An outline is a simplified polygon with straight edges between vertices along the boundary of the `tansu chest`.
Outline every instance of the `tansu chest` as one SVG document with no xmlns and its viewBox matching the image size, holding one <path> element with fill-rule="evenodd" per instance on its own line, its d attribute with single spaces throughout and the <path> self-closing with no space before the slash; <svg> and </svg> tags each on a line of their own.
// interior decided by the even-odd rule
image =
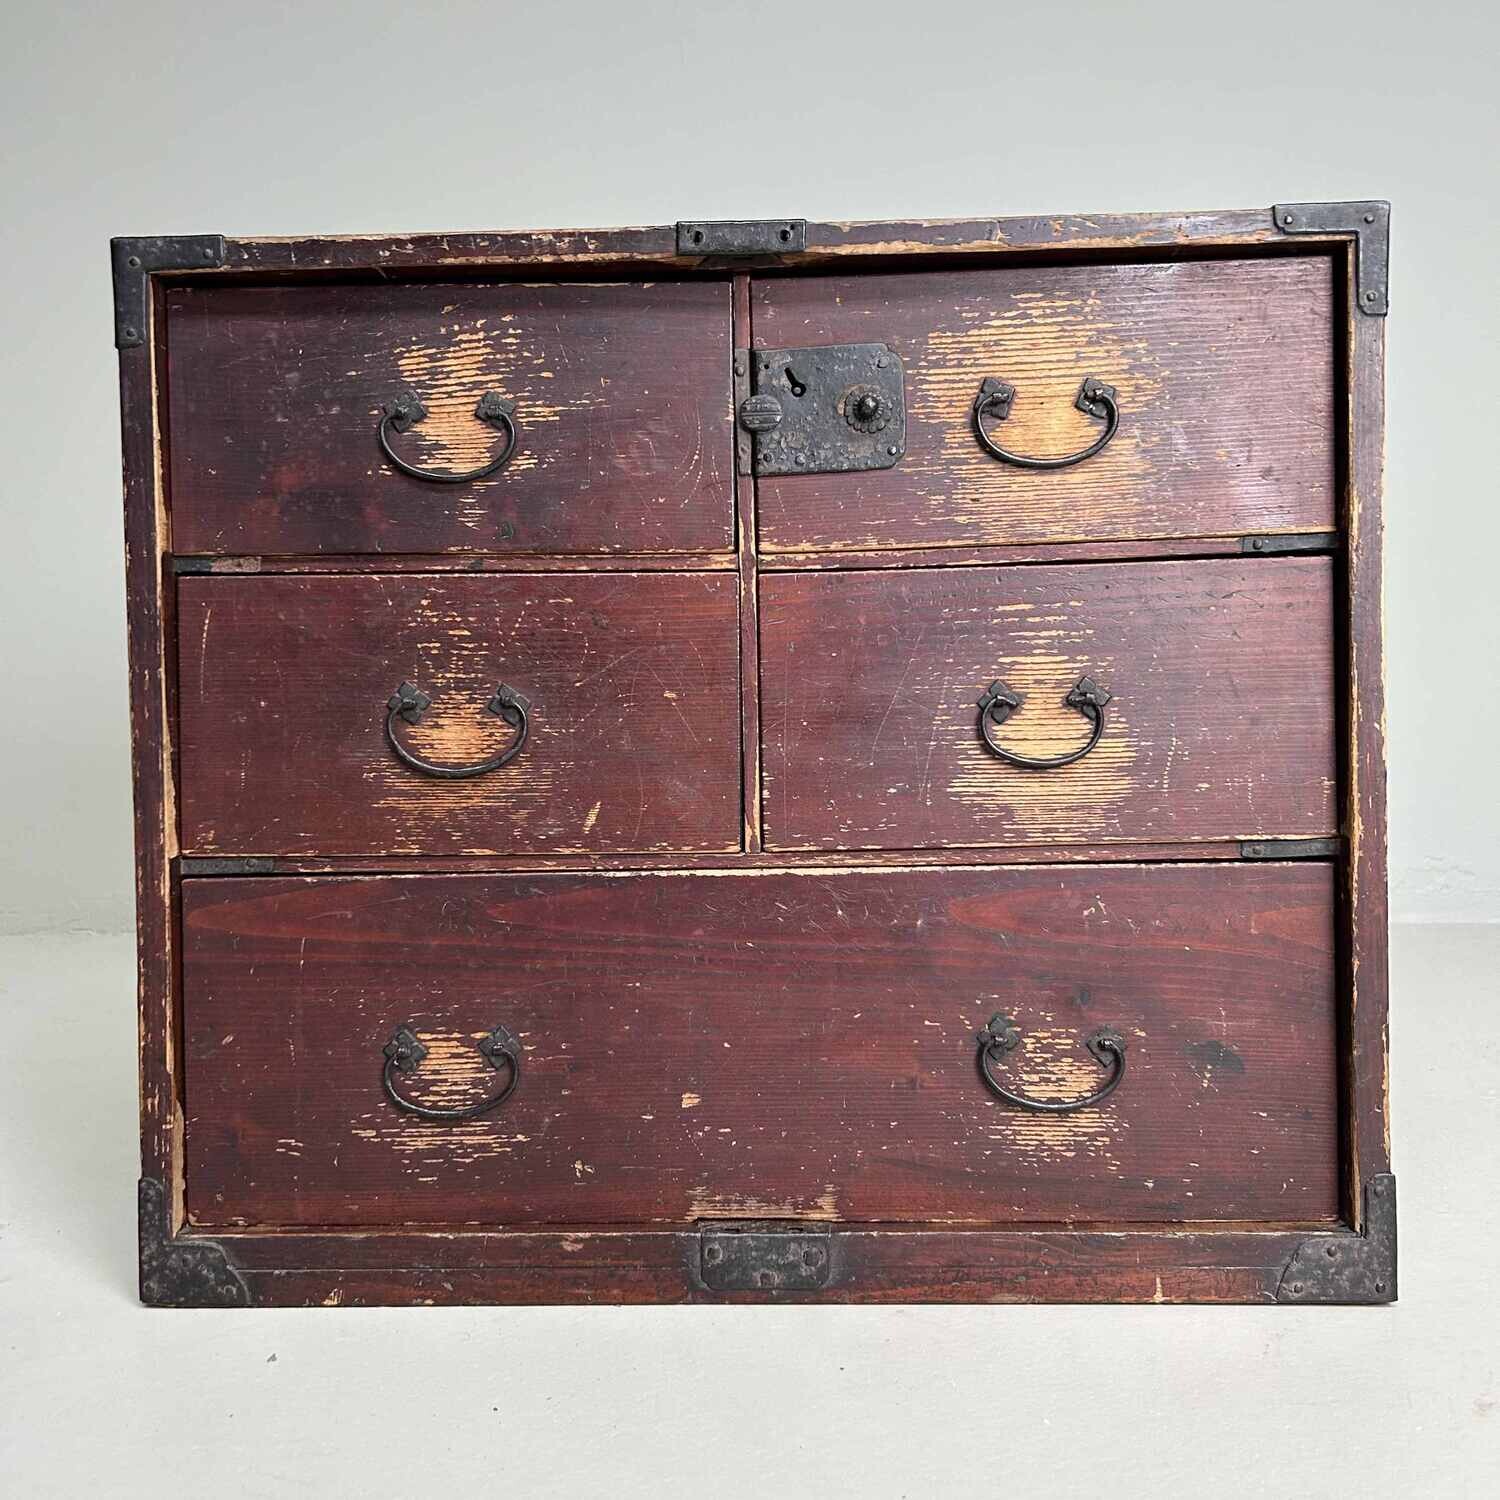
<svg viewBox="0 0 1500 1500">
<path fill-rule="evenodd" d="M 158 1304 L 481 1301 L 948 1300 L 1389 1301 L 1395 1294 L 1394 1190 L 1385 1120 L 1385 941 L 1379 507 L 1387 206 L 1360 202 L 1222 214 L 901 225 L 685 224 L 659 230 L 295 241 L 194 238 L 116 241 L 140 871 L 143 1299 Z"/>
</svg>

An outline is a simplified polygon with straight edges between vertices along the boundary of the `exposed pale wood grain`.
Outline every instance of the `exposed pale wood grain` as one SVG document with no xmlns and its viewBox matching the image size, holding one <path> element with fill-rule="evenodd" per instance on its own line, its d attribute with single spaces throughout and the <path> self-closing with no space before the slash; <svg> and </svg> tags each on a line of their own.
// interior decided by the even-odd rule
<svg viewBox="0 0 1500 1500">
<path fill-rule="evenodd" d="M 637 1224 L 722 1217 L 954 1222 L 1331 1220 L 1338 1206 L 1332 871 L 1307 864 L 739 876 L 511 876 L 185 882 L 185 1013 L 192 1084 L 187 1135 L 191 1213 L 197 1224 Z M 979 1083 L 974 1033 L 996 1009 L 1015 1015 L 1028 1037 L 1013 1076 L 1033 1093 L 1086 1093 L 1103 1075 L 1078 1043 L 1094 1026 L 1115 1025 L 1130 1041 L 1128 1080 L 1104 1106 L 1071 1116 L 1036 1116 L 1000 1104 Z M 434 1051 L 410 1087 L 432 1102 L 465 1103 L 496 1083 L 472 1043 L 499 1022 L 519 1034 L 526 1054 L 522 1085 L 500 1114 L 456 1125 L 427 1123 L 393 1109 L 380 1091 L 381 1048 L 400 1023 L 410 1023 Z"/>
<path fill-rule="evenodd" d="M 180 582 L 181 835 L 186 854 L 508 854 L 564 851 L 723 850 L 741 847 L 736 581 L 733 574 L 529 574 L 510 576 L 183 578 Z M 404 680 L 434 698 L 419 725 L 397 727 L 411 749 L 442 765 L 479 761 L 509 742 L 515 732 L 482 709 L 500 683 L 530 699 L 530 735 L 519 756 L 495 772 L 465 781 L 436 780 L 403 766 L 385 740 L 386 702 Z"/>
<path fill-rule="evenodd" d="M 1336 828 L 1332 566 L 1327 557 L 771 575 L 761 581 L 766 848 L 908 848 L 937 845 L 1230 839 L 1331 834 Z M 993 756 L 979 738 L 977 700 L 992 680 L 1001 679 L 1026 700 L 997 736 L 1001 744 L 1032 757 L 1055 755 L 1087 741 L 1090 722 L 1062 701 L 1085 673 L 1113 694 L 1101 743 L 1073 766 L 1042 772 L 1017 769 Z"/>
<path fill-rule="evenodd" d="M 175 547 L 181 552 L 262 554 L 396 552 L 712 552 L 733 549 L 729 286 L 723 281 L 642 285 L 342 285 L 242 288 L 195 285 L 170 292 L 170 407 Z M 393 443 L 415 464 L 458 471 L 475 468 L 504 445 L 501 435 L 472 415 L 479 396 L 492 387 L 514 401 L 522 435 L 514 461 L 490 479 L 455 486 L 424 482 L 398 472 L 385 461 L 375 438 L 383 405 L 409 386 L 428 408 L 428 418 Z"/>
<path fill-rule="evenodd" d="M 1033 543 L 1325 530 L 1334 523 L 1332 270 L 1326 257 L 1292 259 L 948 271 L 894 276 L 768 279 L 756 283 L 755 345 L 768 348 L 870 341 L 888 342 L 906 364 L 907 435 L 906 456 L 890 471 L 766 479 L 758 487 L 760 541 L 766 553 L 846 546 L 867 549 Z M 1073 469 L 1037 473 L 1002 464 L 983 451 L 972 432 L 970 408 L 982 380 L 991 375 L 1018 389 L 1010 418 L 995 427 L 995 438 L 1014 452 L 1053 456 L 1075 452 L 1094 440 L 1099 425 L 1073 408 L 1082 378 L 1092 375 L 1118 387 L 1122 422 L 1105 451 Z"/>
</svg>

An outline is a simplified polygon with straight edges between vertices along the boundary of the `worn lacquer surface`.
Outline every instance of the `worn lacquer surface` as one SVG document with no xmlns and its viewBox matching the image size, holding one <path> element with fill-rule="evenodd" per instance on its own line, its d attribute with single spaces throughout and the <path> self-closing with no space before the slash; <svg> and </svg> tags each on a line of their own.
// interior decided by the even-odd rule
<svg viewBox="0 0 1500 1500">
<path fill-rule="evenodd" d="M 1338 1210 L 1332 870 L 1310 864 L 913 871 L 186 881 L 184 1011 L 191 1079 L 187 1140 L 190 1213 L 200 1225 L 644 1223 L 730 1217 L 959 1222 L 1328 1220 Z M 431 1103 L 466 1104 L 498 1086 L 473 1044 L 498 1023 L 522 1039 L 522 1084 L 499 1114 L 456 1125 L 421 1121 L 390 1106 L 381 1092 L 382 1047 L 398 1024 L 410 1024 L 432 1052 L 406 1088 Z M 997 1009 L 1015 1017 L 1026 1039 L 1001 1067 L 1025 1091 L 1064 1098 L 1090 1092 L 1104 1076 L 1081 1045 L 1095 1026 L 1115 1026 L 1128 1040 L 1128 1078 L 1104 1106 L 1057 1118 L 1019 1112 L 988 1094 L 977 1075 L 975 1033 Z"/>
<path fill-rule="evenodd" d="M 1333 523 L 1335 500 L 1333 273 L 1326 257 L 1292 259 L 960 270 L 891 276 L 767 279 L 757 283 L 754 310 L 755 346 L 773 348 L 870 341 L 890 343 L 906 364 L 906 455 L 889 471 L 764 479 L 758 486 L 759 537 L 767 553 L 831 548 L 942 547 L 1328 530 Z M 1073 407 L 1081 383 L 1089 375 L 1118 387 L 1120 430 L 1104 451 L 1075 468 L 1038 473 L 1000 463 L 979 447 L 970 409 L 983 379 L 994 376 L 1017 387 L 1010 417 L 992 428 L 996 441 L 1022 455 L 1061 456 L 1092 444 L 1101 425 Z"/>
<path fill-rule="evenodd" d="M 169 379 L 174 545 L 179 552 L 256 554 L 408 552 L 599 553 L 724 551 L 733 547 L 729 282 L 669 282 L 632 285 L 363 285 L 176 289 L 169 301 Z M 489 479 L 458 485 L 425 482 L 398 472 L 382 457 L 376 434 L 383 407 L 405 388 L 416 392 L 430 415 L 392 443 L 404 459 L 424 467 L 465 472 L 503 448 L 503 436 L 473 416 L 478 397 L 491 388 L 513 401 L 521 435 L 514 460 Z"/>
<path fill-rule="evenodd" d="M 736 579 L 730 574 L 525 574 L 506 576 L 191 577 L 180 580 L 181 845 L 187 854 L 479 854 L 738 849 L 741 841 Z M 386 702 L 404 680 L 434 700 L 418 724 L 395 726 L 404 744 L 436 765 L 464 765 L 485 759 L 516 734 L 483 706 L 502 683 L 529 699 L 529 735 L 521 752 L 503 768 L 468 780 L 439 781 L 399 762 L 385 738 Z"/>
<path fill-rule="evenodd" d="M 1328 835 L 1336 830 L 1332 572 L 1327 558 L 791 574 L 762 579 L 762 671 L 766 848 L 773 849 L 1220 839 Z M 1101 741 L 1085 758 L 1059 769 L 1034 772 L 1003 763 L 980 740 L 977 700 L 992 681 L 1001 680 L 1025 702 L 993 736 L 1002 747 L 1042 759 L 1086 744 L 1092 723 L 1063 700 L 1086 673 L 1112 694 Z"/>
</svg>

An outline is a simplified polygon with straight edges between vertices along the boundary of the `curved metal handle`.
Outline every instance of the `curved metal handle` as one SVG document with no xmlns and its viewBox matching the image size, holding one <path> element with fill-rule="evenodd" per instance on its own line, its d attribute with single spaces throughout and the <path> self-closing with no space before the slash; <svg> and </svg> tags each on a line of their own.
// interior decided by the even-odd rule
<svg viewBox="0 0 1500 1500">
<path fill-rule="evenodd" d="M 1105 707 L 1113 696 L 1086 674 L 1064 698 L 1065 705 L 1082 713 L 1092 721 L 1092 732 L 1087 742 L 1076 750 L 1051 758 L 1029 757 L 1007 749 L 998 743 L 991 730 L 1002 726 L 1025 700 L 1000 681 L 994 681 L 978 701 L 980 734 L 987 748 L 1006 763 L 1028 770 L 1048 770 L 1062 767 L 1082 759 L 1097 745 L 1105 729 Z"/>
<path fill-rule="evenodd" d="M 1060 457 L 1039 457 L 1016 454 L 997 444 L 983 425 L 986 415 L 1000 421 L 1007 419 L 1016 394 L 1016 387 L 994 377 L 984 379 L 972 407 L 973 426 L 979 443 L 996 459 L 1014 466 L 1032 470 L 1056 470 L 1079 464 L 1100 452 L 1111 440 L 1117 431 L 1120 418 L 1116 388 L 1089 376 L 1083 382 L 1074 406 L 1086 415 L 1105 422 L 1104 431 L 1093 443 L 1078 452 Z"/>
<path fill-rule="evenodd" d="M 505 467 L 517 451 L 519 440 L 518 427 L 514 419 L 514 404 L 495 391 L 484 392 L 476 406 L 474 415 L 479 420 L 505 433 L 505 447 L 489 462 L 468 472 L 457 473 L 422 468 L 402 458 L 391 446 L 390 432 L 405 433 L 429 414 L 414 390 L 406 389 L 385 406 L 378 430 L 378 440 L 384 456 L 396 469 L 414 478 L 437 483 L 458 484 L 489 477 Z"/>
<path fill-rule="evenodd" d="M 502 1024 L 478 1042 L 478 1049 L 496 1070 L 500 1069 L 502 1060 L 508 1064 L 508 1079 L 498 1093 L 470 1106 L 451 1108 L 424 1105 L 401 1094 L 396 1087 L 396 1074 L 413 1074 L 429 1053 L 408 1025 L 398 1027 L 392 1039 L 384 1048 L 383 1086 L 387 1097 L 400 1109 L 427 1120 L 456 1121 L 474 1118 L 496 1109 L 508 1099 L 519 1083 L 521 1071 L 521 1048 L 518 1038 Z"/>
<path fill-rule="evenodd" d="M 485 709 L 519 730 L 512 742 L 494 755 L 480 762 L 457 767 L 441 766 L 423 759 L 405 747 L 396 734 L 395 726 L 398 718 L 415 725 L 433 699 L 408 682 L 403 682 L 388 701 L 385 728 L 387 739 L 398 758 L 410 768 L 436 778 L 452 780 L 467 779 L 502 767 L 516 756 L 525 744 L 529 728 L 528 699 L 503 684 L 485 705 Z"/>
<path fill-rule="evenodd" d="M 1097 1090 L 1081 1099 L 1072 1101 L 1040 1100 L 1017 1093 L 1004 1087 L 992 1073 L 990 1065 L 1018 1046 L 1021 1038 L 1020 1029 L 1011 1018 L 998 1013 L 978 1035 L 979 1048 L 978 1065 L 984 1083 L 999 1098 L 1024 1110 L 1054 1114 L 1071 1113 L 1098 1105 L 1118 1087 L 1125 1075 L 1125 1037 L 1109 1027 L 1098 1029 L 1085 1038 L 1084 1046 L 1102 1067 L 1114 1069 Z"/>
</svg>

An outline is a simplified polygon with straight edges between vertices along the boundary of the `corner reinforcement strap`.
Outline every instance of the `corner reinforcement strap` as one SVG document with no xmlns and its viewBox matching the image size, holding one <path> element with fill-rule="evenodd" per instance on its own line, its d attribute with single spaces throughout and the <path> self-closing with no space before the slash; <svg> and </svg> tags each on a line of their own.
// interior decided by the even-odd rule
<svg viewBox="0 0 1500 1500">
<path fill-rule="evenodd" d="M 1397 1294 L 1397 1236 L 1396 1187 L 1394 1175 L 1387 1173 L 1372 1177 L 1364 1189 L 1364 1226 L 1361 1234 L 1320 1235 L 1307 1239 L 1296 1249 L 1282 1274 L 1277 1293 L 1278 1303 L 1327 1304 L 1375 1304 L 1395 1301 Z"/>
<path fill-rule="evenodd" d="M 226 247 L 223 235 L 120 237 L 110 241 L 114 291 L 115 346 L 120 349 L 137 347 L 146 341 L 148 309 L 147 284 L 149 275 L 155 272 L 215 269 L 225 265 Z"/>
<path fill-rule="evenodd" d="M 166 1190 L 162 1181 L 146 1178 L 138 1183 L 139 1271 L 140 1299 L 149 1306 L 191 1308 L 249 1306 L 249 1290 L 217 1241 L 172 1237 Z"/>
<path fill-rule="evenodd" d="M 1356 240 L 1356 304 L 1362 313 L 1372 316 L 1386 316 L 1389 305 L 1389 238 L 1390 204 L 1382 199 L 1331 203 L 1292 203 L 1275 205 L 1272 211 L 1275 227 L 1287 235 L 1303 234 L 1316 236 L 1351 235 Z"/>
</svg>

